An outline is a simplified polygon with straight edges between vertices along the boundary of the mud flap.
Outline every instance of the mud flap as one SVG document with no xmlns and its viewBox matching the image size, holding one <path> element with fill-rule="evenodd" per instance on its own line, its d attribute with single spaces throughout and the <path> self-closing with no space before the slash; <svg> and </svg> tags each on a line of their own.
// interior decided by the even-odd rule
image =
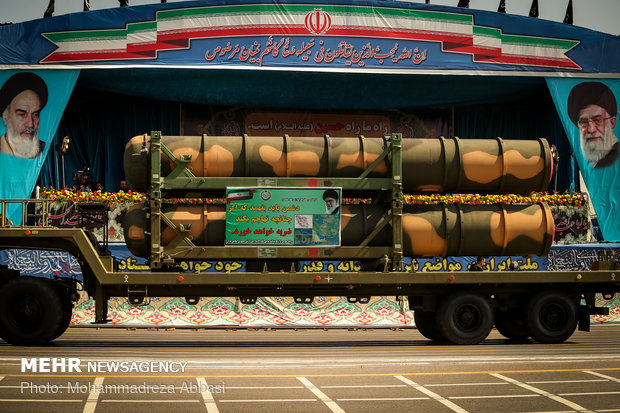
<svg viewBox="0 0 620 413">
<path fill-rule="evenodd" d="M 585 305 L 580 305 L 578 308 L 578 330 L 581 331 L 589 332 L 590 330 L 590 315 L 589 306 Z"/>
</svg>

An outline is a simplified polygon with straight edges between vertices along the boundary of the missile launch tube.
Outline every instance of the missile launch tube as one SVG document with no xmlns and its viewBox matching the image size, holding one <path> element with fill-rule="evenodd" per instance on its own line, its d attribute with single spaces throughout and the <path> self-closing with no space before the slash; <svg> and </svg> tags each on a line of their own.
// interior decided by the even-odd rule
<svg viewBox="0 0 620 413">
<path fill-rule="evenodd" d="M 547 255 L 553 242 L 554 225 L 551 211 L 545 203 L 527 205 L 507 205 L 503 204 L 477 205 L 457 204 L 412 206 L 406 209 L 403 219 L 404 251 L 416 257 L 485 255 L 490 256 L 515 255 Z"/>
<path fill-rule="evenodd" d="M 465 205 L 461 204 L 439 205 L 405 205 L 403 217 L 403 252 L 406 256 L 419 257 L 485 255 L 546 255 L 551 247 L 553 236 L 553 218 L 548 205 L 540 203 L 531 205 Z M 163 207 L 163 214 L 177 226 L 191 224 L 192 242 L 198 246 L 223 246 L 225 241 L 225 207 L 221 205 L 171 206 Z M 346 246 L 359 245 L 376 226 L 386 211 L 380 205 L 342 205 L 341 210 L 341 245 Z M 136 256 L 149 257 L 148 239 L 145 233 L 147 227 L 146 208 L 137 205 L 128 212 L 123 223 L 125 239 L 129 250 Z M 387 226 L 371 241 L 370 246 L 389 246 L 392 239 L 392 228 Z M 167 227 L 162 232 L 162 244 L 167 245 L 176 235 Z"/>
<path fill-rule="evenodd" d="M 162 136 L 162 142 L 178 159 L 183 155 L 191 155 L 189 166 L 196 177 L 357 177 L 379 157 L 388 142 L 386 138 L 342 137 L 288 137 L 204 136 Z M 457 139 L 436 138 L 432 139 L 402 139 L 403 190 L 410 193 L 431 192 L 525 193 L 546 190 L 551 176 L 551 156 L 547 140 Z M 140 135 L 131 139 L 126 146 L 124 161 L 126 177 L 133 190 L 147 193 L 150 184 L 147 172 L 150 166 L 148 154 L 150 147 L 148 135 Z M 388 177 L 391 172 L 390 157 L 375 165 L 369 177 Z M 162 154 L 162 175 L 166 176 L 177 166 L 168 156 Z"/>
</svg>

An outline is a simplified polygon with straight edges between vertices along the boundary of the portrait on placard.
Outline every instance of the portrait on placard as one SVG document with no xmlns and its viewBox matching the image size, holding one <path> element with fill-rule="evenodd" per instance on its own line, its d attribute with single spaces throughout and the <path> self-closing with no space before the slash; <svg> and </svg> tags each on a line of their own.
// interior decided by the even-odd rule
<svg viewBox="0 0 620 413">
<path fill-rule="evenodd" d="M 571 78 L 547 78 L 546 82 L 557 109 L 572 150 L 574 162 L 560 164 L 560 167 L 578 169 L 585 183 L 578 190 L 587 191 L 605 242 L 620 241 L 620 222 L 617 218 L 620 214 L 620 161 L 618 157 L 620 127 L 617 122 L 618 112 L 618 98 L 620 94 L 620 79 L 602 78 L 593 79 Z"/>
<path fill-rule="evenodd" d="M 5 81 L 0 90 L 0 114 L 6 131 L 0 138 L 0 153 L 22 158 L 30 159 L 39 157 L 44 153 L 46 143 L 39 138 L 40 115 L 48 101 L 48 89 L 44 80 L 36 74 L 29 72 L 21 72 L 15 74 Z"/>
<path fill-rule="evenodd" d="M 582 82 L 573 87 L 568 97 L 567 106 L 568 115 L 579 131 L 579 138 L 581 150 L 589 167 L 597 169 L 609 167 L 617 161 L 619 143 L 614 131 L 617 119 L 617 101 L 611 89 L 601 82 Z"/>
</svg>

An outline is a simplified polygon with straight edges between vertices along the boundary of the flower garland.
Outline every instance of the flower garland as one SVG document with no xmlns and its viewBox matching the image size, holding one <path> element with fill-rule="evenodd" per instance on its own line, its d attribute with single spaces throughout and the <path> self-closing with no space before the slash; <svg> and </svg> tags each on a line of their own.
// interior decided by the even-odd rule
<svg viewBox="0 0 620 413">
<path fill-rule="evenodd" d="M 587 204 L 585 195 L 580 193 L 566 194 L 533 193 L 526 196 L 510 194 L 508 195 L 489 195 L 467 194 L 458 194 L 442 195 L 438 194 L 422 195 L 404 195 L 404 204 L 434 205 L 442 203 L 447 204 L 468 204 L 475 205 L 488 204 L 524 204 L 545 203 L 550 206 L 573 206 L 580 207 Z"/>
<path fill-rule="evenodd" d="M 131 191 L 125 192 L 105 192 L 75 191 L 66 189 L 60 190 L 56 190 L 53 188 L 48 189 L 44 187 L 41 192 L 41 198 L 48 199 L 58 202 L 68 201 L 73 202 L 106 202 L 110 203 L 123 202 L 142 202 L 148 200 L 148 198 L 146 194 Z"/>
<path fill-rule="evenodd" d="M 491 204 L 530 204 L 544 202 L 551 206 L 573 206 L 580 207 L 586 205 L 586 196 L 580 193 L 564 194 L 533 193 L 527 196 L 519 195 L 490 195 L 468 194 L 453 194 L 445 195 L 439 194 L 417 195 L 404 195 L 404 203 L 414 205 L 459 204 L 470 204 L 474 205 Z M 147 194 L 130 191 L 126 192 L 86 192 L 67 190 L 59 190 L 42 188 L 41 197 L 55 201 L 88 202 L 144 202 L 149 200 Z M 164 198 L 161 203 L 168 204 L 195 205 L 220 205 L 225 204 L 225 198 Z M 365 198 L 344 198 L 341 204 L 371 204 L 373 199 Z"/>
</svg>

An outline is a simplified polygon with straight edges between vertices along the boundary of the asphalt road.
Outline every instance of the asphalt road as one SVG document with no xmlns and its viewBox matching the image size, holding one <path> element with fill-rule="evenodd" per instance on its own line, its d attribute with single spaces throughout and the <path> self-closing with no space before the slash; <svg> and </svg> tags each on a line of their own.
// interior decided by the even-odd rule
<svg viewBox="0 0 620 413">
<path fill-rule="evenodd" d="M 620 412 L 620 326 L 594 326 L 591 333 L 576 332 L 568 342 L 557 345 L 544 345 L 531 342 L 518 343 L 507 341 L 494 331 L 482 344 L 471 346 L 442 345 L 427 341 L 414 329 L 336 330 L 185 330 L 130 330 L 115 328 L 71 328 L 51 345 L 44 347 L 16 347 L 0 342 L 0 412 L 185 412 L 392 412 Z"/>
</svg>

